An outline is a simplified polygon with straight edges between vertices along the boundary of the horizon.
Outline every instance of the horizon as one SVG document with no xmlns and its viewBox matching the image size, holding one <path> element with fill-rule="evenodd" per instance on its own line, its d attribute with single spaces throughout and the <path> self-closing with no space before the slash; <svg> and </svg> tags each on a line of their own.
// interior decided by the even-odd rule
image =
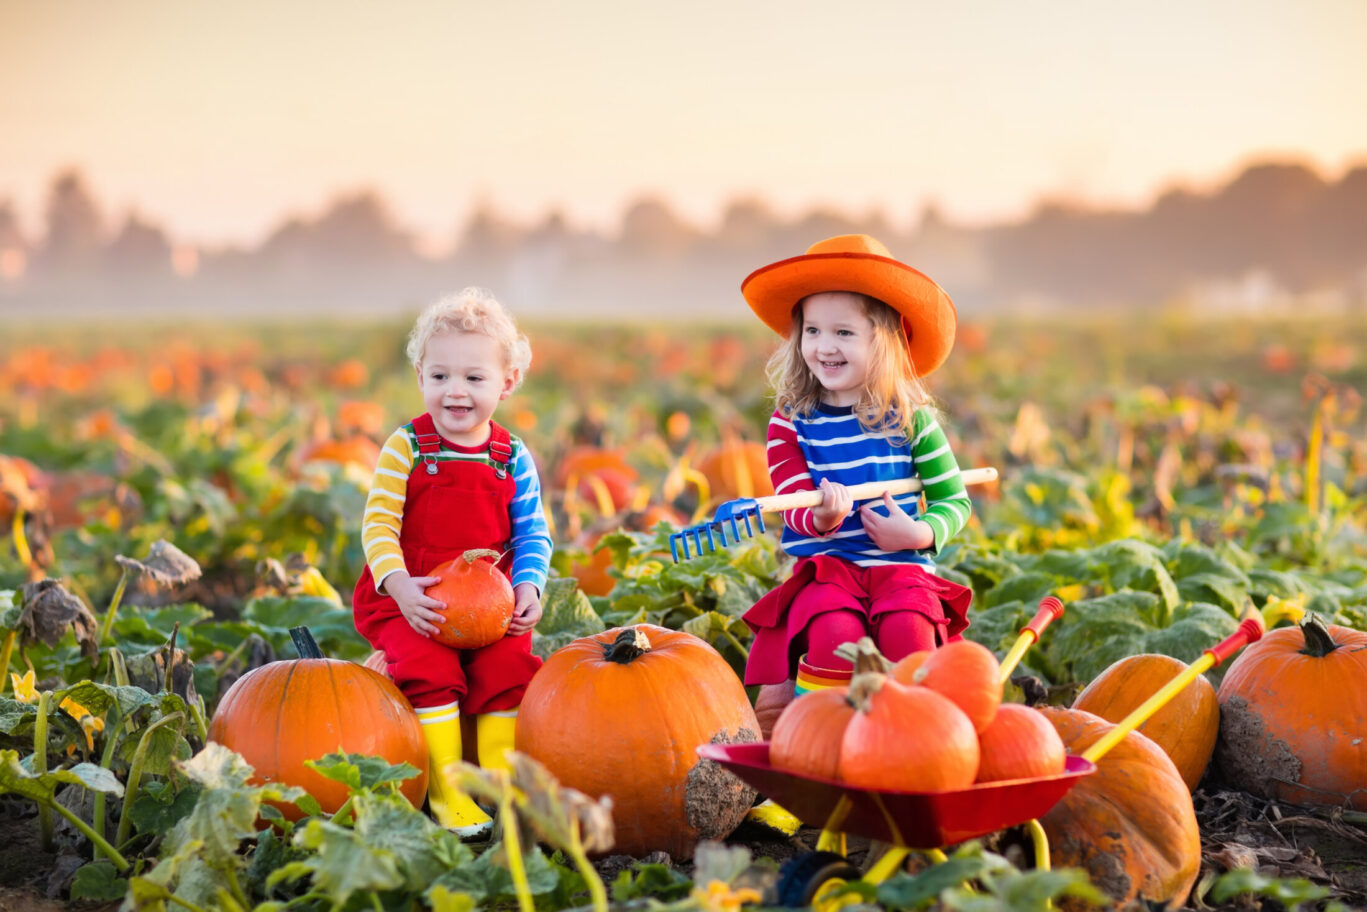
<svg viewBox="0 0 1367 912">
<path fill-rule="evenodd" d="M 822 207 L 858 217 L 878 210 L 894 227 L 911 228 L 930 204 L 955 224 L 972 227 L 1025 219 L 1043 203 L 1063 201 L 1090 208 L 1139 210 L 1173 187 L 1206 193 L 1258 162 L 1303 164 L 1330 181 L 1367 160 L 1367 133 L 1359 116 L 1367 65 L 1356 40 L 1367 31 L 1367 5 L 1345 0 L 1248 4 L 1220 0 L 1189 9 L 1181 3 L 1055 3 L 1050 24 L 1012 3 L 980 2 L 949 10 L 902 3 L 863 3 L 833 23 L 815 3 L 703 4 L 681 11 L 614 1 L 533 10 L 533 15 L 424 0 L 396 12 L 306 3 L 183 8 L 134 0 L 116 7 L 66 8 L 0 2 L 0 82 L 25 89 L 0 97 L 0 128 L 8 138 L 0 201 L 10 200 L 26 237 L 40 237 L 45 196 L 55 173 L 74 167 L 116 224 L 130 212 L 199 247 L 256 246 L 290 217 L 314 218 L 339 197 L 372 190 L 422 245 L 446 246 L 481 204 L 522 225 L 537 225 L 558 211 L 576 231 L 614 234 L 629 203 L 658 198 L 690 226 L 711 231 L 728 202 L 754 196 L 784 218 Z"/>
</svg>

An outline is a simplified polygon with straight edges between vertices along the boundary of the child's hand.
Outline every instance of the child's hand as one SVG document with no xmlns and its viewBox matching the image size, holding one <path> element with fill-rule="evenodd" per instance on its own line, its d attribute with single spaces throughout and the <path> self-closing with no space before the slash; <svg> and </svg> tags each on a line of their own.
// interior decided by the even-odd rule
<svg viewBox="0 0 1367 912">
<path fill-rule="evenodd" d="M 876 512 L 873 503 L 867 503 L 860 508 L 861 519 L 866 532 L 877 547 L 883 550 L 922 550 L 934 546 L 934 536 L 932 527 L 924 521 L 914 519 L 894 501 L 891 494 L 885 493 L 882 501 L 889 514 L 884 516 Z"/>
<path fill-rule="evenodd" d="M 410 577 L 405 571 L 397 571 L 384 579 L 384 588 L 399 606 L 401 612 L 412 628 L 421 635 L 430 637 L 438 632 L 437 624 L 443 617 L 434 610 L 445 607 L 442 602 L 425 594 L 425 589 L 438 582 L 438 577 Z"/>
<path fill-rule="evenodd" d="M 541 618 L 543 612 L 537 587 L 530 583 L 521 583 L 514 587 L 515 604 L 514 613 L 507 632 L 507 636 L 518 636 L 530 631 Z"/>
<path fill-rule="evenodd" d="M 852 509 L 853 502 L 846 486 L 823 478 L 819 487 L 823 497 L 822 502 L 819 506 L 812 508 L 814 522 L 819 534 L 828 534 L 836 530 Z"/>
</svg>

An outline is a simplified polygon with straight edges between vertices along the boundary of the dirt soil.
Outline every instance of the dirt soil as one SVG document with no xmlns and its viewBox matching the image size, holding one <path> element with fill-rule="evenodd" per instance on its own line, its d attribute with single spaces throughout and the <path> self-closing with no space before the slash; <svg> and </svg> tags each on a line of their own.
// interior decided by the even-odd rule
<svg viewBox="0 0 1367 912">
<path fill-rule="evenodd" d="M 1204 846 L 1201 881 L 1235 867 L 1253 867 L 1266 876 L 1303 878 L 1330 890 L 1331 898 L 1355 909 L 1367 908 L 1367 823 L 1352 822 L 1335 810 L 1287 805 L 1220 788 L 1201 789 L 1193 797 Z M 46 853 L 39 846 L 36 807 L 13 797 L 0 798 L 0 906 L 0 912 L 113 912 L 121 903 L 73 903 L 64 900 L 73 871 L 87 860 L 70 846 Z M 795 837 L 786 837 L 760 825 L 746 822 L 727 841 L 749 847 L 754 854 L 782 860 L 814 847 L 819 830 L 804 827 Z M 1246 898 L 1217 907 L 1192 903 L 1185 908 L 1195 910 L 1281 910 L 1278 903 Z M 989 847 L 1014 859 L 1021 854 L 1014 834 L 1008 831 L 988 839 Z M 638 859 L 612 855 L 596 865 L 608 882 Z M 870 847 L 867 841 L 850 838 L 847 856 L 855 866 L 864 862 Z M 645 860 L 669 863 L 670 859 L 660 853 Z M 688 873 L 692 865 L 681 863 L 675 866 Z"/>
</svg>

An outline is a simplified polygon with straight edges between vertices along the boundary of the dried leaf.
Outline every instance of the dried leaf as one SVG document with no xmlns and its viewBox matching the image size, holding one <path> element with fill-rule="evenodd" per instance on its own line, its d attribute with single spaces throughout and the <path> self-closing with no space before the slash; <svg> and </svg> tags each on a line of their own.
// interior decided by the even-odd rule
<svg viewBox="0 0 1367 912">
<path fill-rule="evenodd" d="M 115 555 L 115 561 L 126 570 L 143 573 L 159 585 L 170 586 L 182 584 L 201 578 L 201 569 L 197 563 L 174 545 L 164 540 L 158 540 L 152 544 L 146 558 L 140 561 L 121 555 Z"/>
<path fill-rule="evenodd" d="M 21 592 L 23 606 L 18 626 L 26 639 L 40 641 L 50 647 L 55 647 L 69 628 L 73 630 L 83 653 L 93 661 L 98 658 L 97 621 L 89 608 L 54 579 L 45 579 L 23 585 Z"/>
</svg>

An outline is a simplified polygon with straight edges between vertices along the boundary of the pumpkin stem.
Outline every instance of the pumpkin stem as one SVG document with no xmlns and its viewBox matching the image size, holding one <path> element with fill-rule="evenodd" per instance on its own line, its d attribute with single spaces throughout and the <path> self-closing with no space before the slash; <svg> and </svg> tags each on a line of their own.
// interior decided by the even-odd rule
<svg viewBox="0 0 1367 912">
<path fill-rule="evenodd" d="M 1299 653 L 1315 657 L 1323 657 L 1341 646 L 1333 638 L 1332 634 L 1319 616 L 1313 612 L 1308 612 L 1300 625 L 1304 636 L 1305 646 Z"/>
<path fill-rule="evenodd" d="M 650 650 L 651 644 L 644 631 L 637 627 L 627 627 L 622 630 L 611 644 L 603 645 L 603 655 L 605 660 L 621 664 L 628 664 Z"/>
<path fill-rule="evenodd" d="M 471 549 L 463 552 L 462 557 L 467 563 L 472 565 L 476 561 L 486 557 L 491 559 L 496 563 L 502 556 L 501 552 L 490 549 Z"/>
<path fill-rule="evenodd" d="M 840 644 L 834 651 L 836 656 L 851 663 L 855 674 L 866 672 L 886 673 L 893 667 L 893 663 L 881 654 L 872 638 L 866 636 L 857 641 Z"/>
<path fill-rule="evenodd" d="M 321 659 L 325 657 L 313 636 L 306 626 L 300 626 L 289 629 L 290 636 L 301 659 Z"/>
<path fill-rule="evenodd" d="M 873 672 L 865 672 L 855 675 L 851 680 L 847 700 L 858 712 L 870 712 L 872 699 L 883 687 L 887 679 L 885 674 Z"/>
</svg>

